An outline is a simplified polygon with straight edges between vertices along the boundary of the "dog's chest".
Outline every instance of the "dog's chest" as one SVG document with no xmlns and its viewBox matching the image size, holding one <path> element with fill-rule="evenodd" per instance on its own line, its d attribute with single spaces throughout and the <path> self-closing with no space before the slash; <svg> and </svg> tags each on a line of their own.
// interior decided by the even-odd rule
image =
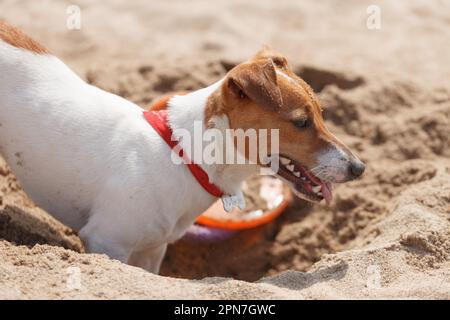
<svg viewBox="0 0 450 320">
<path fill-rule="evenodd" d="M 184 205 L 180 206 L 180 214 L 174 225 L 171 233 L 167 242 L 171 243 L 181 238 L 185 234 L 187 230 L 191 225 L 195 223 L 196 218 L 210 206 L 215 199 L 203 190 L 201 190 L 200 193 L 195 196 L 195 201 L 193 196 L 190 201 Z"/>
</svg>

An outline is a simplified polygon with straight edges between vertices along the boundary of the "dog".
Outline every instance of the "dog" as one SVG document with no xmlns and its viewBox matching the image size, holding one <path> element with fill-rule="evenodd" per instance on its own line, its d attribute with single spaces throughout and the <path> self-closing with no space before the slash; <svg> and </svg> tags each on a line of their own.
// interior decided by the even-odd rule
<svg viewBox="0 0 450 320">
<path fill-rule="evenodd" d="M 36 203 L 62 222 L 78 232 L 88 252 L 103 253 L 114 259 L 157 273 L 168 244 L 180 238 L 200 213 L 206 209 L 220 196 L 229 207 L 242 202 L 241 184 L 248 177 L 256 173 L 264 165 L 261 160 L 250 164 L 214 164 L 198 163 L 193 155 L 191 166 L 172 162 L 174 150 L 164 138 L 164 132 L 158 132 L 157 125 L 165 125 L 165 130 L 174 134 L 181 129 L 192 133 L 194 122 L 200 122 L 204 131 L 234 129 L 279 129 L 279 152 L 276 156 L 279 169 L 276 174 L 291 186 L 295 194 L 310 201 L 331 201 L 331 184 L 343 182 L 360 177 L 364 170 L 364 164 L 340 141 L 325 126 L 319 101 L 310 87 L 291 70 L 284 56 L 267 47 L 260 50 L 253 58 L 236 66 L 217 82 L 205 88 L 185 94 L 169 97 L 159 111 L 165 111 L 165 119 L 149 119 L 140 107 L 116 95 L 104 91 L 83 81 L 62 62 L 41 45 L 14 27 L 2 22 L 0 26 L 0 150 L 24 189 Z M 178 154 L 188 145 L 180 138 Z"/>
</svg>

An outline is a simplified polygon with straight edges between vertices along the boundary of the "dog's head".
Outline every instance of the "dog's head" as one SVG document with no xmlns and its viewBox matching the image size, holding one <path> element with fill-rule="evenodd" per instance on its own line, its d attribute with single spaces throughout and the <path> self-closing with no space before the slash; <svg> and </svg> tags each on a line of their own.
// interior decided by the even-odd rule
<svg viewBox="0 0 450 320">
<path fill-rule="evenodd" d="M 311 201 L 318 201 L 325 199 L 328 204 L 331 199 L 331 189 L 332 183 L 339 183 L 357 178 L 364 172 L 365 166 L 349 148 L 335 137 L 326 127 L 322 115 L 322 109 L 318 99 L 311 88 L 289 68 L 287 58 L 269 48 L 265 47 L 252 59 L 233 68 L 225 78 L 220 91 L 222 107 L 228 118 L 231 129 L 279 129 L 279 155 L 272 155 L 272 159 L 277 159 L 279 167 L 277 174 L 290 184 L 297 195 Z"/>
</svg>

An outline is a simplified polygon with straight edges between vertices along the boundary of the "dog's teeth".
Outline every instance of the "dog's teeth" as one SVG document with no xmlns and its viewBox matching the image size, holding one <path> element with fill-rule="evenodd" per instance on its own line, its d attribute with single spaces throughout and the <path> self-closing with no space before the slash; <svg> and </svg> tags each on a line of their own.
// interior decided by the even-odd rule
<svg viewBox="0 0 450 320">
<path fill-rule="evenodd" d="M 285 158 L 280 158 L 281 163 L 284 165 L 288 165 L 291 161 L 289 159 Z"/>
<path fill-rule="evenodd" d="M 322 192 L 318 192 L 317 195 L 322 196 L 323 196 Z"/>
<path fill-rule="evenodd" d="M 293 172 L 294 170 L 294 166 L 292 163 L 291 165 L 287 165 L 286 167 L 289 171 Z"/>
<path fill-rule="evenodd" d="M 300 172 L 295 172 L 293 173 L 296 177 L 300 177 Z"/>
<path fill-rule="evenodd" d="M 314 192 L 314 193 L 318 193 L 321 189 L 321 186 L 313 186 L 312 188 Z"/>
<path fill-rule="evenodd" d="M 303 175 L 301 178 L 301 180 L 306 181 L 306 179 Z"/>
</svg>

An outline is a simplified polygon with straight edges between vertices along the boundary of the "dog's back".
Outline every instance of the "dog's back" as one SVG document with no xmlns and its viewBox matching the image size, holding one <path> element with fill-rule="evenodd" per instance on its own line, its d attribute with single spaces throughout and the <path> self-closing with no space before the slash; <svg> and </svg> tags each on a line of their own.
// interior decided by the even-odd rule
<svg viewBox="0 0 450 320">
<path fill-rule="evenodd" d="M 101 185 L 110 173 L 104 163 L 117 163 L 117 161 L 109 161 L 100 150 L 111 144 L 115 132 L 119 136 L 114 142 L 116 149 L 121 150 L 121 143 L 127 148 L 127 142 L 120 135 L 121 130 L 143 127 L 148 130 L 148 124 L 134 116 L 141 111 L 137 106 L 117 96 L 108 93 L 87 84 L 74 73 L 62 62 L 33 40 L 18 30 L 4 23 L 0 23 L 0 152 L 5 158 L 27 193 L 42 207 L 73 228 L 78 229 L 84 224 L 94 196 L 101 191 Z M 118 157 L 115 153 L 110 157 Z M 103 172 L 97 168 L 105 168 Z"/>
</svg>

